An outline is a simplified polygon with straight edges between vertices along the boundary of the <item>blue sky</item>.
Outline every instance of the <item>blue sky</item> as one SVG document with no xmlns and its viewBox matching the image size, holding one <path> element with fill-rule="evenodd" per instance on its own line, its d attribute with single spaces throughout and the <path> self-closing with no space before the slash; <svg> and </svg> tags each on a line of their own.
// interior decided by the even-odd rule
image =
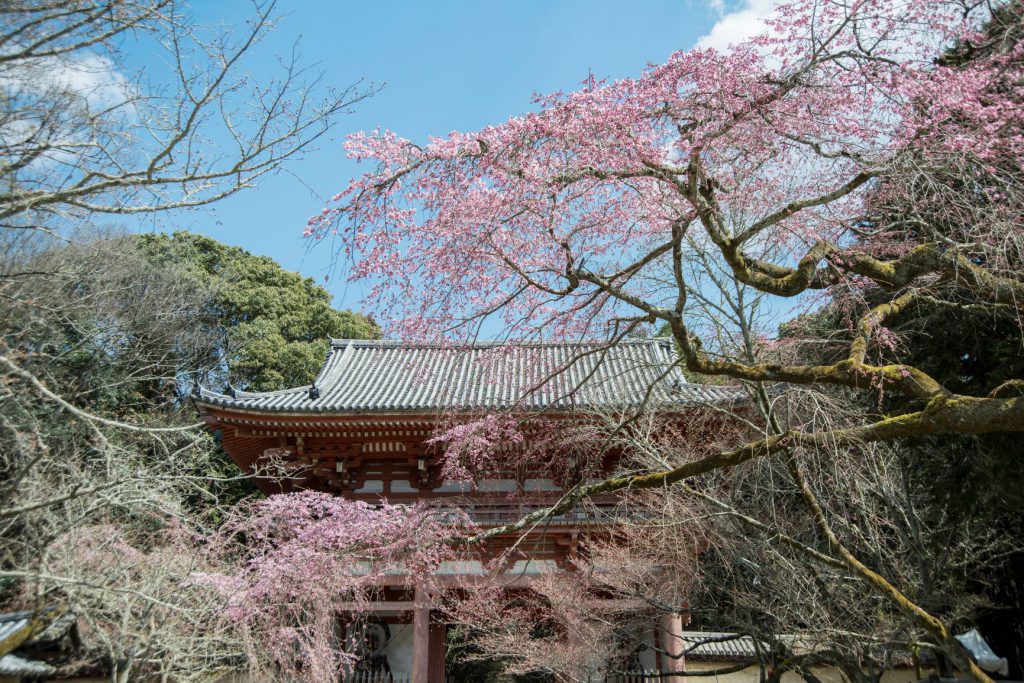
<svg viewBox="0 0 1024 683">
<path fill-rule="evenodd" d="M 613 0 L 437 0 L 376 2 L 280 0 L 282 20 L 248 65 L 254 76 L 265 79 L 273 76 L 277 56 L 290 53 L 293 43 L 299 39 L 303 63 L 320 65 L 331 84 L 342 87 L 361 77 L 385 85 L 384 91 L 359 105 L 355 113 L 343 117 L 319 149 L 289 166 L 289 172 L 264 179 L 258 190 L 245 192 L 205 210 L 162 217 L 159 223 L 139 223 L 137 230 L 189 229 L 279 260 L 284 267 L 325 282 L 340 307 L 359 308 L 360 286 L 348 283 L 343 264 L 332 270 L 330 247 L 325 243 L 312 248 L 301 236 L 306 218 L 322 208 L 324 200 L 365 169 L 345 159 L 340 140 L 351 131 L 383 127 L 418 142 L 454 130 L 472 130 L 531 109 L 531 93 L 573 89 L 592 71 L 596 77 L 613 79 L 637 74 L 649 63 L 662 61 L 675 50 L 692 47 L 703 35 L 718 42 L 728 39 L 775 0 L 636 0 L 632 3 Z M 210 0 L 193 4 L 197 23 L 239 25 L 251 12 L 251 5 L 243 0 Z"/>
</svg>

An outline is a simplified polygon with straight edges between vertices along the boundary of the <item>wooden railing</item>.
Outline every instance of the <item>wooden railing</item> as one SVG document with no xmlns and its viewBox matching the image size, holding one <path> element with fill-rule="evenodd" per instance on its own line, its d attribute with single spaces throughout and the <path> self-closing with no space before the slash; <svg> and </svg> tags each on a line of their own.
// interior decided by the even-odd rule
<svg viewBox="0 0 1024 683">
<path fill-rule="evenodd" d="M 604 683 L 650 683 L 676 680 L 683 681 L 682 673 L 677 678 L 673 677 L 666 677 L 661 673 L 656 670 L 641 670 L 643 671 L 623 672 L 609 675 L 604 678 Z"/>
<path fill-rule="evenodd" d="M 404 672 L 380 672 L 376 673 L 364 672 L 359 672 L 346 675 L 341 678 L 342 683 L 411 683 L 411 674 Z"/>
<path fill-rule="evenodd" d="M 678 678 L 667 677 L 655 670 L 643 670 L 639 671 L 623 672 L 608 675 L 603 679 L 603 683 L 659 683 L 676 680 L 682 681 L 684 674 L 679 674 Z M 363 672 L 351 674 L 342 677 L 342 683 L 411 683 L 411 675 L 406 672 L 376 673 Z M 458 683 L 450 679 L 445 680 L 431 683 Z"/>
<path fill-rule="evenodd" d="M 501 525 L 515 522 L 542 507 L 537 505 L 500 505 L 466 502 L 457 506 L 459 510 L 477 524 L 484 526 Z M 607 524 L 627 516 L 623 511 L 613 506 L 602 506 L 596 509 L 575 510 L 551 517 L 543 523 L 550 526 L 578 526 L 590 524 Z M 437 504 L 438 509 L 451 508 L 451 504 Z"/>
</svg>

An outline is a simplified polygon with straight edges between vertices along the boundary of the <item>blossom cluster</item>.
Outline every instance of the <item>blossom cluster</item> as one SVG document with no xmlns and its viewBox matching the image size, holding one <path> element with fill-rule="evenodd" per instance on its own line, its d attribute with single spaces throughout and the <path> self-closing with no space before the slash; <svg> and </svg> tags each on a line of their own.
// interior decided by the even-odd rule
<svg viewBox="0 0 1024 683">
<path fill-rule="evenodd" d="M 353 268 L 350 277 L 370 283 L 367 301 L 400 337 L 425 338 L 456 330 L 470 334 L 484 318 L 498 323 L 510 338 L 603 336 L 641 300 L 664 305 L 665 245 L 685 231 L 694 244 L 772 248 L 800 256 L 815 241 L 848 242 L 878 183 L 909 150 L 927 147 L 929 165 L 951 164 L 966 156 L 982 163 L 998 155 L 1019 162 L 1024 156 L 1021 120 L 1021 47 L 1000 51 L 960 67 L 936 62 L 943 50 L 981 40 L 979 30 L 990 16 L 981 4 L 965 13 L 962 3 L 945 0 L 795 0 L 781 4 L 761 35 L 724 53 L 709 48 L 681 51 L 637 77 L 611 82 L 588 81 L 579 91 L 537 97 L 537 110 L 473 132 L 455 132 L 419 145 L 388 130 L 353 135 L 347 141 L 350 156 L 375 166 L 336 195 L 333 204 L 307 222 L 307 236 L 338 232 Z"/>
<path fill-rule="evenodd" d="M 293 680 L 336 680 L 339 674 L 354 663 L 355 655 L 345 649 L 339 633 L 367 609 L 385 574 L 406 574 L 410 581 L 429 576 L 453 552 L 446 542 L 458 520 L 424 506 L 372 505 L 319 492 L 305 491 L 296 493 L 277 495 L 241 506 L 224 525 L 217 539 L 211 542 L 211 571 L 193 574 L 192 581 L 220 589 L 228 605 L 223 615 L 241 631 L 248 648 L 248 659 L 256 673 Z"/>
</svg>

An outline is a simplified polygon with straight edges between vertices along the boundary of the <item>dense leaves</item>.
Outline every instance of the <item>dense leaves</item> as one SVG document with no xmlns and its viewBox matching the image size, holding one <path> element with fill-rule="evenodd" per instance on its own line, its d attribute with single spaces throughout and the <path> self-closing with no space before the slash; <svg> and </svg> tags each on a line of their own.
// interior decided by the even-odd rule
<svg viewBox="0 0 1024 683">
<path fill-rule="evenodd" d="M 369 339 L 380 335 L 373 320 L 351 311 L 339 311 L 332 307 L 330 294 L 311 279 L 283 269 L 269 257 L 256 256 L 241 248 L 228 246 L 207 237 L 180 232 L 172 235 L 142 235 L 137 238 L 147 259 L 158 266 L 172 264 L 212 295 L 203 310 L 211 323 L 210 340 L 216 342 L 219 367 L 212 369 L 212 379 L 243 389 L 258 391 L 275 390 L 308 384 L 321 369 L 331 338 Z"/>
<path fill-rule="evenodd" d="M 223 378 L 226 364 L 236 360 L 241 368 L 231 376 L 246 386 L 268 381 L 304 383 L 320 368 L 328 336 L 372 335 L 376 328 L 362 316 L 333 310 L 326 290 L 272 262 L 202 237 L 149 235 L 50 243 L 32 251 L 13 243 L 2 261 L 0 347 L 4 361 L 0 416 L 0 600 L 15 607 L 33 607 L 34 572 L 58 578 L 39 588 L 43 600 L 72 608 L 91 619 L 81 664 L 85 669 L 131 671 L 138 654 L 159 647 L 164 666 L 201 677 L 238 665 L 243 654 L 240 636 L 225 622 L 212 631 L 221 596 L 200 585 L 182 585 L 181 578 L 212 561 L 202 538 L 212 533 L 237 502 L 257 492 L 196 420 L 189 396 L 197 379 Z M 132 636 L 118 635 L 119 624 L 149 624 L 158 612 L 161 628 L 130 628 Z"/>
</svg>

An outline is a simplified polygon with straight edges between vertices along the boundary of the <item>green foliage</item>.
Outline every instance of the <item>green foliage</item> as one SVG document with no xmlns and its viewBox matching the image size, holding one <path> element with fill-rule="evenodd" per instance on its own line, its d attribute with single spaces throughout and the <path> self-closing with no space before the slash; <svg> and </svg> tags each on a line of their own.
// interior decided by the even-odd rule
<svg viewBox="0 0 1024 683">
<path fill-rule="evenodd" d="M 239 480 L 212 482 L 222 470 L 212 437 L 195 426 L 195 411 L 182 394 L 181 369 L 202 366 L 209 357 L 205 322 L 199 314 L 210 295 L 171 263 L 161 269 L 148 266 L 132 240 L 91 238 L 78 243 L 53 242 L 27 250 L 10 241 L 0 246 L 0 352 L 5 360 L 0 377 L 0 510 L 9 516 L 0 531 L 0 563 L 6 568 L 45 571 L 44 558 L 51 556 L 55 539 L 114 522 L 123 534 L 149 533 L 168 520 L 189 520 L 198 526 L 209 522 L 222 495 Z M 18 599 L 19 582 L 0 585 L 0 603 Z M 232 498 L 252 494 L 252 486 L 229 491 Z M 111 419 L 133 425 L 131 429 L 108 429 Z M 238 477 L 237 467 L 224 478 Z"/>
<path fill-rule="evenodd" d="M 899 445 L 908 488 L 913 494 L 919 523 L 935 530 L 924 556 L 943 557 L 945 537 L 960 529 L 980 535 L 991 531 L 1006 539 L 1024 538 L 1024 467 L 1024 442 L 1014 434 L 935 436 L 905 440 Z M 956 283 L 938 283 L 934 289 L 940 296 L 924 298 L 885 323 L 898 341 L 894 348 L 875 344 L 876 363 L 900 361 L 921 369 L 954 393 L 978 396 L 1017 391 L 1004 383 L 1024 375 L 1024 339 L 1019 312 L 1011 307 L 972 306 L 970 291 L 958 291 Z M 865 216 L 864 228 L 888 236 L 892 251 L 933 239 L 977 249 L 971 260 L 993 271 L 1019 268 L 1019 252 L 1009 248 L 989 248 L 977 239 L 976 213 L 1000 205 L 987 199 L 1002 180 L 1017 175 L 1016 160 L 998 159 L 992 162 L 1001 172 L 956 173 L 951 170 L 923 165 L 925 171 L 882 183 L 875 192 L 872 215 Z M 1024 554 L 1016 541 L 1016 549 L 996 558 L 981 556 L 957 569 L 968 594 L 961 596 L 961 603 L 975 602 L 971 623 L 956 624 L 957 628 L 979 627 L 995 651 L 1011 660 L 1011 677 L 1020 677 L 1024 644 Z M 786 325 L 779 331 L 782 338 L 849 341 L 859 316 L 903 292 L 875 287 L 851 290 L 853 295 Z M 1019 43 L 1024 31 L 1024 5 L 1008 2 L 995 11 L 984 42 L 960 44 L 940 60 L 947 66 L 965 65 L 986 53 Z M 877 394 L 866 407 L 892 415 L 922 408 L 919 401 L 901 396 Z M 846 344 L 819 345 L 802 349 L 807 361 L 832 363 Z M 939 602 L 929 606 L 940 615 L 955 606 Z M 1020 223 L 1007 224 L 1007 235 L 1015 234 Z M 905 161 L 910 168 L 919 162 L 912 156 Z"/>
<path fill-rule="evenodd" d="M 210 238 L 185 232 L 143 235 L 137 237 L 147 258 L 156 266 L 172 263 L 181 268 L 200 285 L 212 291 L 207 314 L 217 335 L 221 362 L 213 377 L 242 389 L 258 391 L 275 390 L 308 384 L 321 368 L 331 338 L 377 338 L 381 332 L 373 319 L 347 310 L 341 311 L 332 308 L 330 294 L 311 279 L 283 269 L 272 258 L 254 255 L 243 249 L 225 245 Z"/>
</svg>

